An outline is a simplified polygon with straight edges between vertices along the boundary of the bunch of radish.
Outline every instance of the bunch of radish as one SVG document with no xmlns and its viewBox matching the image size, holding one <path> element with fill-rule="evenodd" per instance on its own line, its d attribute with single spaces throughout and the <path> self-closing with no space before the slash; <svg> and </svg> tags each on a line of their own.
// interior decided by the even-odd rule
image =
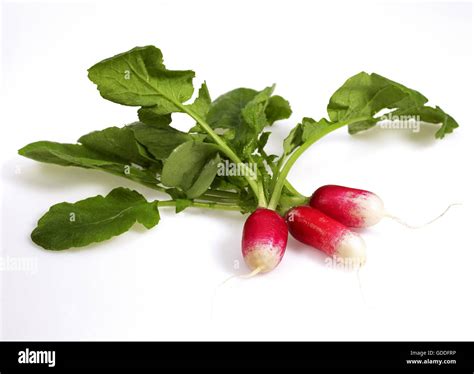
<svg viewBox="0 0 474 374">
<path fill-rule="evenodd" d="M 351 135 L 369 130 L 385 119 L 384 111 L 425 123 L 439 125 L 434 136 L 440 140 L 458 128 L 458 123 L 439 106 L 428 106 L 428 99 L 419 92 L 375 73 L 360 72 L 347 79 L 331 96 L 327 105 L 327 116 L 317 120 L 305 116 L 291 128 L 283 141 L 281 154 L 271 154 L 265 148 L 271 137 L 271 127 L 278 121 L 288 119 L 292 114 L 290 103 L 284 97 L 274 94 L 275 84 L 259 90 L 243 87 L 235 88 L 213 99 L 205 80 L 198 89 L 193 82 L 195 74 L 192 70 L 171 70 L 165 66 L 161 49 L 150 45 L 135 48 L 102 60 L 88 69 L 88 77 L 105 100 L 139 109 L 135 121 L 121 127 L 111 126 L 84 134 L 74 144 L 41 140 L 28 144 L 18 151 L 20 155 L 40 162 L 102 171 L 154 190 L 158 195 L 149 200 L 138 191 L 123 187 L 116 187 L 106 195 L 99 195 L 72 202 L 54 204 L 39 220 L 31 235 L 32 241 L 46 250 L 59 251 L 75 247 L 85 247 L 123 234 L 139 223 L 149 230 L 161 221 L 160 209 L 174 208 L 176 213 L 189 209 L 203 209 L 251 213 L 244 226 L 242 244 L 243 255 L 252 275 L 269 272 L 280 263 L 286 249 L 289 231 L 294 238 L 325 253 L 358 267 L 366 263 L 365 241 L 352 229 L 373 226 L 386 215 L 381 199 L 371 192 L 341 186 L 329 185 L 318 188 L 310 198 L 297 191 L 288 180 L 289 173 L 299 157 L 315 143 L 341 128 L 347 128 Z M 188 116 L 192 127 L 175 126 L 175 114 Z"/>
<path fill-rule="evenodd" d="M 376 194 L 364 190 L 334 185 L 326 185 L 317 189 L 312 196 L 308 205 L 297 206 L 290 209 L 285 216 L 285 221 L 277 212 L 267 209 L 259 209 L 249 216 L 243 229 L 242 252 L 245 260 L 253 274 L 271 271 L 279 264 L 285 252 L 287 242 L 288 230 L 296 240 L 323 252 L 327 255 L 341 259 L 356 267 L 362 266 L 366 260 L 366 247 L 362 236 L 350 229 L 355 228 L 364 228 L 377 224 L 385 215 L 383 201 Z"/>
<path fill-rule="evenodd" d="M 252 271 L 250 276 L 271 271 L 280 263 L 285 252 L 287 242 L 288 230 L 295 239 L 316 249 L 321 251 L 353 268 L 358 268 L 366 263 L 366 245 L 361 236 L 351 229 L 366 228 L 375 225 L 384 217 L 389 217 L 410 228 L 417 228 L 422 226 L 412 226 L 385 212 L 383 201 L 376 194 L 369 191 L 336 185 L 326 185 L 317 189 L 309 200 L 309 205 L 301 205 L 291 208 L 285 215 L 285 221 L 276 211 L 260 208 L 250 215 L 245 224 L 243 232 L 242 249 L 243 256 L 248 266 Z M 445 214 L 450 207 L 457 204 L 451 204 L 444 212 L 426 224 L 431 223 Z"/>
</svg>

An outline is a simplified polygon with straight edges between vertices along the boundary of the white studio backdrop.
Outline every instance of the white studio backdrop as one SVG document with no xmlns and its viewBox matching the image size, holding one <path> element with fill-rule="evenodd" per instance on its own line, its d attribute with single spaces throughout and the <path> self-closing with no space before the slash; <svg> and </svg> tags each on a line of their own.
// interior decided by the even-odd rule
<svg viewBox="0 0 474 374">
<path fill-rule="evenodd" d="M 1 247 L 0 298 L 1 340 L 473 340 L 474 334 L 472 215 L 472 65 L 472 7 L 470 3 L 415 2 L 205 1 L 2 2 L 1 159 Z M 98 172 L 40 164 L 17 155 L 18 148 L 37 140 L 73 142 L 86 132 L 135 121 L 136 109 L 104 101 L 88 79 L 86 69 L 98 61 L 138 45 L 156 44 L 164 53 L 166 65 L 173 69 L 194 69 L 198 83 L 206 79 L 213 97 L 240 86 L 261 89 L 276 82 L 276 92 L 291 101 L 293 117 L 274 126 L 269 150 L 280 153 L 282 139 L 303 116 L 323 118 L 329 97 L 348 77 L 361 71 L 375 72 L 418 90 L 455 117 L 461 127 L 441 141 L 434 140 L 432 127 L 424 127 L 418 132 L 375 130 L 352 137 L 342 128 L 316 145 L 299 160 L 289 177 L 295 186 L 307 195 L 323 184 L 340 184 L 371 190 L 383 197 L 388 210 L 414 223 L 427 221 L 452 203 L 462 202 L 437 222 L 420 230 L 410 230 L 388 220 L 362 233 L 368 245 L 368 263 L 358 274 L 328 267 L 323 255 L 290 239 L 285 259 L 274 272 L 248 280 L 235 279 L 219 286 L 228 276 L 247 272 L 240 255 L 241 230 L 245 218 L 239 214 L 190 210 L 177 215 L 170 209 L 161 209 L 162 222 L 151 231 L 137 229 L 102 244 L 63 252 L 48 252 L 34 245 L 28 237 L 37 220 L 52 204 L 105 194 L 118 185 L 137 189 L 151 199 L 162 195 L 123 179 Z M 175 116 L 177 127 L 186 128 L 190 123 L 185 117 Z M 25 260 L 28 267 L 18 272 L 10 262 Z"/>
</svg>

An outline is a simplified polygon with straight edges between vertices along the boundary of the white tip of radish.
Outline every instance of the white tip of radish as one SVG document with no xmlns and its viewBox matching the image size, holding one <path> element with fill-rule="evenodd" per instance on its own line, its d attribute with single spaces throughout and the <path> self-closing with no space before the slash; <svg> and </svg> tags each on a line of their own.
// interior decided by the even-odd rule
<svg viewBox="0 0 474 374">
<path fill-rule="evenodd" d="M 251 270 L 260 269 L 259 273 L 263 273 L 268 272 L 274 269 L 279 263 L 282 257 L 281 248 L 270 245 L 260 245 L 255 248 L 250 248 L 244 257 L 246 263 Z"/>
<path fill-rule="evenodd" d="M 353 214 L 361 218 L 363 222 L 363 227 L 367 227 L 372 226 L 378 223 L 385 215 L 384 205 L 382 200 L 376 195 L 372 193 L 361 195 L 355 198 L 355 210 Z"/>
<path fill-rule="evenodd" d="M 361 236 L 351 232 L 347 232 L 343 237 L 338 244 L 337 249 L 335 255 L 341 258 L 345 261 L 350 261 L 352 266 L 356 267 L 363 266 L 366 261 L 366 246 L 364 241 Z"/>
</svg>

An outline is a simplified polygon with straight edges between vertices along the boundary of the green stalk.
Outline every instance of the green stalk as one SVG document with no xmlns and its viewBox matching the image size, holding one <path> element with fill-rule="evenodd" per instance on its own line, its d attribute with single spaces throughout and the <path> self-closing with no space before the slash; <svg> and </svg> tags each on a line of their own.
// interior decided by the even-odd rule
<svg viewBox="0 0 474 374">
<path fill-rule="evenodd" d="M 207 195 L 205 194 L 200 196 L 193 200 L 207 201 L 210 202 L 225 203 L 229 203 L 233 204 L 238 203 L 238 200 L 237 199 L 227 198 L 215 196 Z"/>
<path fill-rule="evenodd" d="M 331 132 L 344 126 L 348 125 L 352 123 L 359 122 L 367 119 L 367 116 L 362 118 L 356 118 L 344 121 L 337 122 L 323 130 L 319 132 L 317 132 L 306 141 L 298 148 L 292 153 L 282 168 L 278 176 L 272 195 L 268 208 L 274 210 L 277 206 L 279 202 L 282 190 L 289 172 L 296 161 L 309 147 L 317 141 Z"/>
<path fill-rule="evenodd" d="M 228 201 L 233 202 L 237 201 L 240 194 L 234 192 L 215 190 L 210 189 L 200 196 L 205 200 L 220 202 Z M 160 186 L 156 184 L 146 183 L 136 181 L 145 186 L 158 191 L 168 194 L 167 188 Z"/>
<path fill-rule="evenodd" d="M 242 209 L 237 205 L 228 205 L 216 203 L 193 202 L 192 202 L 190 205 L 192 207 L 219 210 L 239 211 Z M 157 203 L 158 207 L 169 207 L 176 206 L 176 201 L 172 200 L 169 200 L 165 201 L 158 201 Z"/>
<path fill-rule="evenodd" d="M 280 170 L 285 159 L 285 155 L 283 155 L 279 160 L 276 166 L 272 168 L 273 176 L 272 175 L 271 187 L 270 187 L 273 192 L 274 189 L 276 180 L 277 180 L 280 173 Z M 302 198 L 306 197 L 298 191 L 296 189 L 288 180 L 285 180 L 284 186 L 288 189 L 288 191 L 294 195 Z"/>
<path fill-rule="evenodd" d="M 288 180 L 285 180 L 284 186 L 291 194 L 296 196 L 297 197 L 302 198 L 306 198 L 306 196 L 305 196 L 298 191 L 296 189 Z"/>
<path fill-rule="evenodd" d="M 279 172 L 280 168 L 281 170 L 282 162 L 284 161 L 285 155 L 282 156 L 279 160 L 276 166 L 273 163 L 269 162 L 267 153 L 265 152 L 263 148 L 259 147 L 259 150 L 261 154 L 271 169 L 273 175 L 272 179 L 277 178 L 278 178 Z M 294 188 L 289 181 L 285 180 L 285 187 L 294 195 L 301 198 L 306 198 L 306 197 Z M 273 188 L 273 186 L 270 187 Z"/>
<path fill-rule="evenodd" d="M 267 203 L 263 182 L 263 177 L 259 167 L 257 167 L 257 176 L 258 196 L 257 194 L 259 208 L 260 207 L 267 207 Z M 255 164 L 257 164 L 256 163 L 251 155 L 250 157 L 250 161 Z"/>
<path fill-rule="evenodd" d="M 235 192 L 218 190 L 208 189 L 203 196 L 216 196 L 224 198 L 235 199 L 236 199 L 239 197 L 239 193 Z"/>
<path fill-rule="evenodd" d="M 277 172 L 279 172 L 280 171 L 282 166 L 283 166 L 283 163 L 287 155 L 285 152 L 278 160 L 277 167 Z"/>
<path fill-rule="evenodd" d="M 264 189 L 262 181 L 262 179 L 258 179 L 258 197 L 259 207 L 266 207 L 267 205 Z"/>
<path fill-rule="evenodd" d="M 259 191 L 258 185 L 256 181 L 252 179 L 249 175 L 252 175 L 252 171 L 247 165 L 242 162 L 238 156 L 227 144 L 210 126 L 206 121 L 193 111 L 181 103 L 175 102 L 174 104 L 178 106 L 182 111 L 186 113 L 194 119 L 209 135 L 219 147 L 224 154 L 232 161 L 237 164 L 242 164 L 245 170 L 248 175 L 244 176 L 255 195 L 259 200 L 259 205 L 266 205 L 265 202 L 260 200 Z"/>
</svg>

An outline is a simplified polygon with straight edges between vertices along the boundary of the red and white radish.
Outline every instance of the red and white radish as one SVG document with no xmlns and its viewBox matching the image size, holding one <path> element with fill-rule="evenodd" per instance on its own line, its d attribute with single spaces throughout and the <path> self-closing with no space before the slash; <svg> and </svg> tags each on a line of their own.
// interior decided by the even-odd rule
<svg viewBox="0 0 474 374">
<path fill-rule="evenodd" d="M 326 185 L 317 189 L 312 196 L 310 202 L 310 206 L 322 212 L 341 223 L 349 227 L 360 228 L 372 226 L 378 223 L 383 217 L 388 216 L 385 211 L 383 201 L 374 193 L 364 190 L 335 185 Z"/>
<path fill-rule="evenodd" d="M 242 252 L 245 262 L 252 271 L 251 274 L 264 273 L 273 270 L 280 262 L 286 249 L 288 236 L 288 229 L 284 219 L 275 211 L 263 208 L 259 208 L 247 218 L 244 226 L 242 240 Z"/>
<path fill-rule="evenodd" d="M 458 203 L 450 204 L 440 215 L 421 225 L 412 225 L 407 223 L 398 217 L 390 214 L 385 211 L 383 201 L 375 194 L 369 191 L 341 186 L 335 185 L 326 185 L 317 189 L 312 196 L 310 200 L 310 206 L 322 212 L 349 227 L 356 228 L 363 228 L 375 225 L 384 217 L 390 218 L 407 227 L 413 229 L 421 228 L 434 222 L 443 216 L 452 206 L 459 205 Z"/>
<path fill-rule="evenodd" d="M 344 259 L 350 259 L 353 265 L 358 266 L 363 265 L 366 260 L 366 255 L 365 244 L 362 238 L 347 227 L 341 223 L 326 215 L 320 211 L 309 206 L 298 206 L 290 210 L 286 216 L 289 231 L 293 237 L 301 242 L 309 245 L 324 252 L 328 255 L 338 257 Z"/>
</svg>

